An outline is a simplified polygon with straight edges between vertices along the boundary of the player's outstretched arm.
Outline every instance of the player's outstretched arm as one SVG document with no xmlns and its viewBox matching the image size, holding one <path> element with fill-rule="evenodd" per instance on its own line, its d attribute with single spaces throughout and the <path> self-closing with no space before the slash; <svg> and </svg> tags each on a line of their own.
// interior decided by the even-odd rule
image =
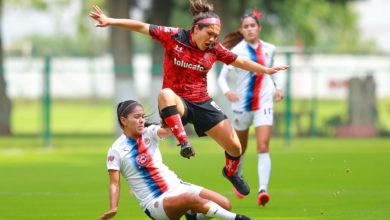
<svg viewBox="0 0 390 220">
<path fill-rule="evenodd" d="M 97 21 L 96 27 L 104 27 L 112 25 L 115 26 L 123 27 L 132 30 L 130 31 L 135 31 L 141 33 L 149 35 L 149 28 L 150 24 L 130 19 L 122 19 L 112 18 L 105 15 L 101 9 L 97 6 L 93 6 L 93 9 L 89 14 L 90 17 Z"/>
<path fill-rule="evenodd" d="M 164 138 L 172 134 L 172 132 L 170 128 L 168 127 L 160 127 L 157 132 L 157 133 L 160 138 Z"/>
<path fill-rule="evenodd" d="M 285 70 L 288 69 L 288 66 L 277 66 L 270 68 L 264 66 L 249 59 L 240 57 L 236 57 L 238 58 L 232 63 L 230 64 L 232 65 L 239 68 L 244 69 L 248 71 L 251 71 L 255 73 L 265 73 L 271 75 L 281 70 Z"/>
<path fill-rule="evenodd" d="M 119 200 L 120 192 L 120 174 L 118 170 L 109 170 L 110 184 L 109 190 L 110 198 L 110 210 L 104 213 L 103 215 L 99 217 L 99 220 L 104 220 L 112 218 L 116 215 L 117 211 L 118 204 Z"/>
</svg>

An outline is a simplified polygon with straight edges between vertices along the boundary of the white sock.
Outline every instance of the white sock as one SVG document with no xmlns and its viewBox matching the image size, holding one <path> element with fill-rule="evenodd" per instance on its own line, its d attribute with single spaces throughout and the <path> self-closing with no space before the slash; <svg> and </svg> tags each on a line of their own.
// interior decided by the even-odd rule
<svg viewBox="0 0 390 220">
<path fill-rule="evenodd" d="M 202 213 L 197 213 L 196 215 L 196 219 L 199 220 L 209 220 L 213 218 L 211 217 L 209 217 Z"/>
<path fill-rule="evenodd" d="M 209 201 L 208 203 L 210 207 L 206 215 L 206 216 L 211 217 L 215 217 L 226 220 L 234 220 L 236 216 L 236 214 L 226 210 L 220 206 L 216 203 L 212 201 Z"/>
<path fill-rule="evenodd" d="M 271 160 L 268 152 L 266 153 L 260 153 L 258 157 L 258 167 L 259 185 L 259 191 L 262 190 L 266 190 L 267 192 L 269 180 L 271 169 Z"/>
<path fill-rule="evenodd" d="M 237 172 L 236 170 L 237 175 L 242 177 L 243 175 L 243 171 L 244 157 L 245 159 L 244 155 L 241 155 L 240 162 L 237 168 Z"/>
</svg>

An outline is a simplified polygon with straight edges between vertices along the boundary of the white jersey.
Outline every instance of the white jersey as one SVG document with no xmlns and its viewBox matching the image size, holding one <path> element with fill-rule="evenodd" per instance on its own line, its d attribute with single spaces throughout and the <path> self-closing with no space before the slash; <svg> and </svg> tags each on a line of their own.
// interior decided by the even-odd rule
<svg viewBox="0 0 390 220">
<path fill-rule="evenodd" d="M 160 126 L 152 125 L 147 127 L 141 137 L 136 140 L 128 137 L 122 134 L 112 145 L 108 152 L 107 159 L 107 170 L 119 170 L 127 182 L 130 188 L 144 210 L 149 203 L 161 195 L 165 192 L 178 186 L 181 180 L 177 178 L 176 174 L 165 165 L 162 162 L 162 157 L 158 145 L 159 138 L 157 132 Z"/>
<path fill-rule="evenodd" d="M 239 97 L 239 101 L 231 103 L 233 111 L 243 112 L 248 111 L 255 111 L 264 108 L 273 107 L 273 100 L 274 88 L 281 89 L 280 85 L 277 78 L 277 74 L 273 74 L 271 77 L 267 74 L 258 74 L 228 65 L 224 65 L 218 78 L 218 83 L 224 95 L 225 93 L 231 90 L 227 82 L 228 73 L 237 73 L 236 87 L 235 91 Z M 231 49 L 232 52 L 243 58 L 247 58 L 255 62 L 260 63 L 260 55 L 264 60 L 265 67 L 273 67 L 273 61 L 276 51 L 275 45 L 259 40 L 258 44 L 254 45 L 247 43 L 244 39 Z"/>
</svg>

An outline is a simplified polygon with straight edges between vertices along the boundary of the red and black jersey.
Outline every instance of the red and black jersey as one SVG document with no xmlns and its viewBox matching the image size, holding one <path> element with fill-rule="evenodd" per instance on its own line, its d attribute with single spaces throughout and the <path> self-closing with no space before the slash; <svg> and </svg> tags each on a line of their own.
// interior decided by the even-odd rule
<svg viewBox="0 0 390 220">
<path fill-rule="evenodd" d="M 210 48 L 205 51 L 202 51 L 190 44 L 190 32 L 180 28 L 167 27 L 154 25 L 150 25 L 150 29 L 149 31 L 152 38 L 161 42 L 164 47 L 163 80 L 162 88 L 170 88 L 179 96 L 191 102 L 201 102 L 210 99 L 207 90 L 207 72 L 211 69 L 214 62 L 218 60 L 228 65 L 229 64 L 236 60 L 237 56 L 222 46 L 219 42 L 215 42 Z"/>
</svg>

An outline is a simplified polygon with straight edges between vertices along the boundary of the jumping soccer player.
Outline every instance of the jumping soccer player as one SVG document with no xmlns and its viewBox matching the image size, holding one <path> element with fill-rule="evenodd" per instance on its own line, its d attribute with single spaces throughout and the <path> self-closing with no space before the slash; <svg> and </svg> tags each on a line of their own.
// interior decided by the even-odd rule
<svg viewBox="0 0 390 220">
<path fill-rule="evenodd" d="M 148 35 L 162 43 L 165 49 L 163 84 L 158 99 L 159 110 L 164 121 L 171 129 L 181 147 L 181 156 L 188 158 L 195 155 L 195 151 L 189 143 L 183 124 L 192 123 L 198 136 L 209 136 L 225 149 L 226 164 L 222 171 L 224 176 L 228 179 L 241 194 L 246 195 L 250 192 L 249 186 L 244 179 L 236 174 L 236 170 L 239 163 L 242 151 L 238 137 L 226 116 L 208 94 L 207 89 L 207 74 L 214 62 L 218 60 L 231 65 L 251 71 L 272 74 L 288 68 L 285 66 L 268 68 L 248 59 L 238 57 L 225 48 L 216 40 L 221 30 L 221 23 L 219 17 L 213 11 L 213 6 L 206 1 L 200 0 L 194 0 L 190 2 L 193 19 L 192 29 L 188 30 L 180 28 L 167 27 L 154 25 L 130 19 L 119 19 L 107 17 L 98 6 L 94 6 L 95 11 L 90 12 L 90 16 L 97 21 L 96 27 L 105 27 L 111 25 L 119 26 Z"/>
</svg>

